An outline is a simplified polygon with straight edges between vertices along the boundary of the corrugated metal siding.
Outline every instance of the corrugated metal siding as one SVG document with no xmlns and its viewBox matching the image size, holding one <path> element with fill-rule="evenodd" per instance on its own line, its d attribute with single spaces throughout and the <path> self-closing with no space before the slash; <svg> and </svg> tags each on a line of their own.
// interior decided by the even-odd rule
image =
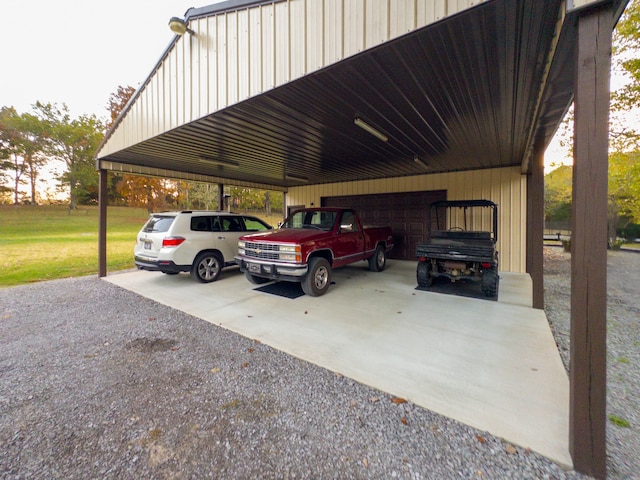
<svg viewBox="0 0 640 480">
<path fill-rule="evenodd" d="M 499 205 L 499 230 L 498 249 L 500 253 L 500 270 L 505 271 L 522 273 L 526 271 L 526 177 L 521 174 L 519 167 L 507 168 L 405 177 L 357 182 L 346 182 L 290 188 L 287 194 L 287 205 L 321 206 L 321 197 L 366 194 L 442 190 L 447 190 L 447 200 L 488 199 Z"/>
<path fill-rule="evenodd" d="M 103 157 L 308 74 L 343 59 L 478 4 L 480 0 L 286 0 L 192 20 L 189 26 L 197 34 L 178 37 L 116 130 L 98 154 Z"/>
</svg>

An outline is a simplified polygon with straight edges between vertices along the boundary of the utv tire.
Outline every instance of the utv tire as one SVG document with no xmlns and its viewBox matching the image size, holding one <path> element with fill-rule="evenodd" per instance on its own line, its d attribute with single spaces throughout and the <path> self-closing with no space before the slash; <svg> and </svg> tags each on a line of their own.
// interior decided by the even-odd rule
<svg viewBox="0 0 640 480">
<path fill-rule="evenodd" d="M 370 270 L 374 272 L 380 272 L 384 270 L 386 263 L 386 253 L 384 248 L 382 245 L 378 245 L 374 253 L 368 260 L 369 271 Z"/>
<path fill-rule="evenodd" d="M 260 285 L 269 282 L 270 280 L 266 278 L 256 276 L 252 274 L 248 271 L 245 271 L 245 276 L 247 280 L 251 283 L 256 285 Z"/>
<path fill-rule="evenodd" d="M 428 262 L 418 262 L 416 274 L 417 282 L 419 287 L 431 287 L 433 282 L 433 278 L 431 275 L 431 263 L 427 261 Z"/>
<path fill-rule="evenodd" d="M 200 283 L 209 283 L 217 280 L 223 267 L 223 258 L 218 252 L 203 252 L 196 257 L 191 270 L 191 276 Z"/>
<path fill-rule="evenodd" d="M 483 296 L 488 297 L 496 297 L 498 290 L 498 276 L 497 269 L 492 268 L 490 269 L 484 270 L 482 277 L 481 284 L 481 288 Z"/>
<path fill-rule="evenodd" d="M 315 297 L 323 295 L 328 291 L 331 281 L 331 277 L 332 271 L 329 263 L 324 257 L 314 257 L 309 260 L 309 268 L 307 273 L 301 283 L 302 288 L 305 294 L 311 296 Z"/>
</svg>

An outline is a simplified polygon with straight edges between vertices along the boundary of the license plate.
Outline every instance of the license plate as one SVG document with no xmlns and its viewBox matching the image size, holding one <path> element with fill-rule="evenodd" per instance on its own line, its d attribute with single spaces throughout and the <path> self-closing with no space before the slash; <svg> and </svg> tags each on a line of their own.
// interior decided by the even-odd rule
<svg viewBox="0 0 640 480">
<path fill-rule="evenodd" d="M 260 271 L 260 265 L 258 264 L 250 264 L 252 263 L 248 264 L 248 268 L 250 272 L 254 272 L 259 273 Z"/>
<path fill-rule="evenodd" d="M 148 242 L 145 242 L 144 245 L 144 249 L 147 250 L 151 250 L 152 248 L 152 243 Z"/>
</svg>

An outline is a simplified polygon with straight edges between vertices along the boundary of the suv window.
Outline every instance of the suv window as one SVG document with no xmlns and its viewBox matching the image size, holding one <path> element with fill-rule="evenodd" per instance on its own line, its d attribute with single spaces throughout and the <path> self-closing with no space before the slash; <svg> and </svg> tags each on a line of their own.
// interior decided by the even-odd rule
<svg viewBox="0 0 640 480">
<path fill-rule="evenodd" d="M 192 231 L 211 231 L 211 217 L 198 216 L 200 217 L 192 217 L 190 223 L 191 223 L 190 227 Z"/>
<path fill-rule="evenodd" d="M 256 218 L 250 217 L 244 217 L 244 221 L 246 230 L 251 232 L 264 231 L 270 229 L 270 226 L 266 224 L 260 220 Z"/>
<path fill-rule="evenodd" d="M 167 232 L 174 221 L 175 217 L 171 216 L 157 216 L 155 215 L 149 218 L 149 219 L 143 228 L 143 231 L 148 232 L 157 232 L 162 233 Z"/>
<path fill-rule="evenodd" d="M 232 232 L 243 231 L 244 229 L 242 223 L 241 218 L 233 217 L 220 217 L 220 222 L 222 226 L 222 231 L 227 231 Z"/>
</svg>

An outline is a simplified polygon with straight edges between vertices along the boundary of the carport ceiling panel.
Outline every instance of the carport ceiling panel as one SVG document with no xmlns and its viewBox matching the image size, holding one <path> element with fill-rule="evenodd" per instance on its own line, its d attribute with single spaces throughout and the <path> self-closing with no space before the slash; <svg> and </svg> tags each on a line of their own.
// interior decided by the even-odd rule
<svg viewBox="0 0 640 480">
<path fill-rule="evenodd" d="M 310 184 L 517 165 L 522 163 L 531 139 L 546 57 L 554 31 L 560 6 L 559 0 L 514 1 L 497 0 L 482 4 L 434 25 L 428 26 L 297 80 L 112 155 L 110 159 L 204 174 L 284 186 L 292 183 L 284 179 L 287 174 L 306 177 Z M 390 137 L 388 143 L 380 140 L 353 124 L 357 115 Z M 217 157 L 240 164 L 238 169 L 208 165 L 199 161 L 202 155 Z M 416 155 L 429 164 L 429 171 L 412 160 Z"/>
</svg>

